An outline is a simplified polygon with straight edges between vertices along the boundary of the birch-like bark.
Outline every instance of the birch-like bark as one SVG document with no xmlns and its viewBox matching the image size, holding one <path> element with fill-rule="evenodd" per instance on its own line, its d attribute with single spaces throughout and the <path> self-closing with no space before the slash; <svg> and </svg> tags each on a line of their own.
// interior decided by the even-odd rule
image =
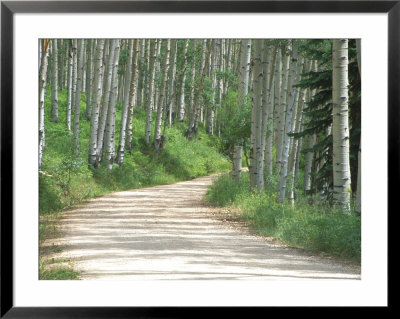
<svg viewBox="0 0 400 319">
<path fill-rule="evenodd" d="M 286 114 L 285 133 L 283 141 L 282 157 L 281 160 L 282 162 L 280 174 L 279 193 L 279 200 L 282 204 L 285 200 L 287 179 L 288 161 L 289 153 L 290 138 L 287 134 L 291 133 L 292 127 L 291 123 L 295 105 L 295 99 L 296 97 L 294 85 L 296 84 L 297 76 L 296 72 L 297 70 L 297 41 L 292 39 L 292 56 L 290 66 L 290 73 L 288 85 L 289 94 L 290 98 Z"/>
<path fill-rule="evenodd" d="M 68 81 L 68 93 L 67 97 L 66 118 L 66 122 L 67 130 L 71 132 L 71 116 L 73 92 L 73 67 L 74 59 L 73 55 L 76 53 L 72 50 L 72 45 L 70 44 L 68 48 L 68 77 L 67 75 Z"/>
<path fill-rule="evenodd" d="M 115 126 L 116 106 L 118 95 L 118 69 L 119 65 L 120 43 L 120 39 L 113 39 L 114 56 L 113 59 L 112 76 L 109 109 L 107 115 L 106 131 L 105 133 L 104 142 L 105 154 L 104 159 L 108 169 L 111 170 L 113 166 L 115 150 Z"/>
<path fill-rule="evenodd" d="M 212 78 L 212 92 L 211 105 L 208 105 L 207 112 L 207 122 L 206 131 L 209 135 L 213 135 L 214 131 L 214 121 L 215 111 L 214 111 L 216 100 L 217 81 L 216 74 L 216 66 L 217 50 L 217 46 L 215 41 L 214 45 L 211 49 L 212 53 L 210 57 L 210 73 L 209 77 Z"/>
<path fill-rule="evenodd" d="M 171 48 L 170 60 L 169 65 L 170 63 L 170 75 L 168 87 L 169 89 L 168 95 L 168 99 L 166 99 L 168 107 L 168 126 L 171 127 L 172 125 L 172 117 L 174 110 L 173 110 L 175 102 L 175 89 L 176 71 L 177 49 L 177 41 L 174 39 L 172 39 L 170 44 Z"/>
<path fill-rule="evenodd" d="M 97 45 L 96 49 L 96 53 L 94 63 L 94 75 L 92 83 L 92 91 L 91 96 L 93 96 L 93 103 L 91 108 L 90 125 L 90 136 L 89 145 L 88 160 L 89 164 L 95 166 L 93 167 L 98 167 L 99 161 L 97 157 L 98 153 L 98 129 L 99 125 L 100 109 L 102 94 L 102 84 L 103 72 L 104 68 L 103 61 L 105 39 L 99 39 Z M 90 86 L 88 89 L 90 93 Z"/>
<path fill-rule="evenodd" d="M 189 114 L 188 119 L 189 117 L 189 124 L 190 122 L 189 128 L 193 120 L 194 115 L 195 99 L 195 81 L 196 71 L 195 56 L 197 40 L 193 40 L 193 52 L 192 62 L 191 77 L 190 81 L 191 81 L 190 93 Z"/>
<path fill-rule="evenodd" d="M 282 54 L 283 56 L 283 67 L 281 87 L 280 94 L 280 112 L 278 126 L 279 126 L 279 130 L 277 142 L 276 155 L 276 162 L 277 172 L 280 172 L 283 166 L 282 157 L 285 130 L 287 107 L 287 91 L 288 83 L 290 72 L 289 70 L 290 66 L 290 56 L 286 52 L 287 48 L 285 47 Z"/>
<path fill-rule="evenodd" d="M 88 41 L 87 39 L 87 55 L 86 76 L 86 106 L 85 117 L 90 120 L 92 111 L 92 95 L 93 75 L 92 71 L 93 65 L 93 56 L 94 50 L 92 47 L 94 40 L 89 39 Z"/>
<path fill-rule="evenodd" d="M 145 82 L 144 70 L 146 61 L 145 62 L 146 56 L 146 40 L 142 39 L 138 45 L 140 46 L 140 60 L 138 56 L 138 65 L 136 68 L 138 73 L 137 78 L 137 89 L 136 97 L 137 101 L 135 102 L 137 106 L 143 106 L 143 98 L 144 94 Z M 127 143 L 127 148 L 129 147 Z"/>
<path fill-rule="evenodd" d="M 49 40 L 45 39 L 46 40 L 42 40 L 42 48 L 40 68 L 39 75 L 39 142 L 38 140 L 39 148 L 39 154 L 38 165 L 40 170 L 42 163 L 43 150 L 45 143 L 45 114 L 44 109 L 45 95 L 47 74 L 48 64 L 48 56 L 49 56 L 48 52 Z"/>
<path fill-rule="evenodd" d="M 77 85 L 78 62 L 78 57 L 77 40 L 72 38 L 73 61 L 73 73 L 72 81 L 73 79 L 72 88 L 72 110 L 75 110 L 76 97 Z"/>
<path fill-rule="evenodd" d="M 155 40 L 155 42 L 151 44 L 150 64 L 149 67 L 150 72 L 149 83 L 149 88 L 148 99 L 146 107 L 146 114 L 145 137 L 145 141 L 148 146 L 150 144 L 151 128 L 152 115 L 152 111 L 154 107 L 154 86 L 155 68 L 156 52 L 157 40 Z"/>
<path fill-rule="evenodd" d="M 357 180 L 357 190 L 356 207 L 355 209 L 356 213 L 361 214 L 361 142 L 362 132 L 360 135 L 360 143 L 358 153 L 358 159 Z M 358 65 L 358 69 L 361 77 L 361 39 L 357 39 L 356 41 L 357 59 Z"/>
<path fill-rule="evenodd" d="M 64 42 L 66 42 L 62 39 L 59 39 L 58 41 L 57 39 L 59 52 L 58 55 L 58 82 L 60 91 L 63 91 L 64 89 L 64 71 L 65 53 L 65 49 Z"/>
<path fill-rule="evenodd" d="M 162 66 L 163 75 L 162 76 L 162 81 L 160 91 L 160 97 L 158 102 L 156 120 L 155 124 L 154 141 L 154 147 L 157 152 L 160 148 L 161 138 L 161 129 L 163 109 L 165 101 L 165 94 L 168 77 L 169 65 L 169 60 L 171 44 L 171 40 L 164 40 L 165 46 L 165 52 L 163 61 Z"/>
<path fill-rule="evenodd" d="M 211 39 L 207 54 L 206 55 L 207 48 L 207 42 L 206 38 L 203 42 L 202 50 L 203 54 L 202 55 L 202 66 L 201 71 L 202 69 L 199 86 L 197 90 L 197 95 L 195 105 L 195 110 L 193 120 L 186 134 L 189 139 L 191 139 L 193 134 L 197 134 L 198 130 L 198 125 L 200 116 L 201 108 L 201 99 L 204 83 L 206 72 L 208 68 L 209 60 L 211 52 L 211 48 L 213 47 L 215 39 Z"/>
<path fill-rule="evenodd" d="M 251 187 L 256 188 L 260 191 L 264 188 L 263 177 L 263 161 L 262 136 L 262 102 L 264 78 L 263 69 L 263 58 L 264 40 L 254 40 L 255 45 L 255 49 L 253 61 L 254 61 L 253 82 L 252 111 L 253 117 L 252 126 L 254 126 L 253 133 L 254 131 L 254 145 L 251 151 L 253 155 L 252 160 L 252 169 L 251 174 L 254 176 L 251 180 Z"/>
<path fill-rule="evenodd" d="M 120 165 L 122 165 L 124 160 L 125 145 L 126 139 L 126 130 L 128 118 L 128 111 L 130 99 L 130 91 L 132 76 L 132 61 L 134 46 L 134 40 L 130 39 L 128 42 L 128 58 L 125 72 L 124 93 L 123 102 L 121 115 L 120 132 L 118 148 L 116 162 Z M 136 82 L 136 77 L 133 85 L 135 88 Z M 137 72 L 134 69 L 133 72 Z"/>
<path fill-rule="evenodd" d="M 99 126 L 97 138 L 97 156 L 96 158 L 98 166 L 102 159 L 104 139 L 106 124 L 108 116 L 110 100 L 112 84 L 113 68 L 114 57 L 115 51 L 115 42 L 112 40 L 106 40 L 106 45 L 104 46 L 109 48 L 109 50 L 105 66 L 106 66 L 106 74 L 104 74 L 104 81 L 103 90 L 104 94 L 103 99 L 103 103 L 101 109 L 100 121 Z"/>
<path fill-rule="evenodd" d="M 127 151 L 132 149 L 133 126 L 132 128 L 133 122 L 133 117 L 134 109 L 140 101 L 136 97 L 138 93 L 139 88 L 137 84 L 141 82 L 138 81 L 139 71 L 138 63 L 139 49 L 139 40 L 135 39 L 134 45 L 133 56 L 133 62 L 132 60 L 133 65 L 131 77 L 130 96 L 128 114 L 127 138 L 126 145 Z"/>
<path fill-rule="evenodd" d="M 282 70 L 282 51 L 280 47 L 277 48 L 276 64 L 274 82 L 274 121 L 273 119 L 274 125 L 274 145 L 277 146 L 278 144 L 279 129 L 280 117 L 280 92 L 281 88 Z M 275 167 L 276 169 L 277 167 L 277 157 L 275 154 L 275 161 L 274 159 Z M 277 171 L 277 169 L 274 170 Z"/>
<path fill-rule="evenodd" d="M 238 97 L 238 108 L 240 108 L 247 103 L 248 96 L 249 82 L 250 67 L 251 53 L 251 39 L 241 39 L 241 48 L 240 63 L 239 74 Z M 232 173 L 232 177 L 235 182 L 239 182 L 241 178 L 241 170 L 243 141 L 239 141 L 234 147 L 233 162 Z"/>
<path fill-rule="evenodd" d="M 52 100 L 51 109 L 51 117 L 52 121 L 57 123 L 58 121 L 58 49 L 57 42 L 56 38 L 51 40 L 52 50 L 52 55 L 51 72 L 52 70 L 51 79 L 51 102 Z"/>
<path fill-rule="evenodd" d="M 348 107 L 348 87 L 349 83 L 348 76 L 348 39 L 333 39 L 332 56 L 332 97 L 333 109 L 332 126 L 333 148 L 333 197 L 334 203 L 340 207 L 345 211 L 349 211 L 350 207 L 351 182 L 349 156 L 349 136 Z"/>
<path fill-rule="evenodd" d="M 185 85 L 186 77 L 187 71 L 186 73 L 187 65 L 187 53 L 189 42 L 189 40 L 185 40 L 184 53 L 183 51 L 184 58 L 182 76 L 181 84 L 180 89 L 179 108 L 178 109 L 178 121 L 182 122 L 184 121 L 185 109 Z"/>
<path fill-rule="evenodd" d="M 82 80 L 84 56 L 84 40 L 79 38 L 78 43 L 78 61 L 77 72 L 76 91 L 74 107 L 74 127 L 73 131 L 74 135 L 74 145 L 76 154 L 78 157 L 80 150 L 80 112 L 81 90 Z"/>
</svg>

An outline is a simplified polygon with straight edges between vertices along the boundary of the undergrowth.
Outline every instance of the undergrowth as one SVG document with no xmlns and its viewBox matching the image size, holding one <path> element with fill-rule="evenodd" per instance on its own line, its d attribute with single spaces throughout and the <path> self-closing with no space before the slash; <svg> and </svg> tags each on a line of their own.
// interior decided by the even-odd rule
<svg viewBox="0 0 400 319">
<path fill-rule="evenodd" d="M 308 197 L 304 197 L 300 194 L 294 205 L 288 203 L 282 204 L 278 202 L 273 177 L 268 178 L 271 182 L 264 192 L 251 192 L 249 186 L 249 173 L 243 173 L 239 184 L 234 183 L 230 174 L 225 174 L 218 178 L 209 189 L 205 198 L 214 206 L 231 206 L 240 210 L 240 218 L 248 222 L 254 229 L 259 234 L 273 237 L 291 246 L 303 249 L 310 252 L 323 253 L 344 258 L 351 261 L 361 262 L 361 218 L 353 212 L 346 214 L 336 208 L 327 205 L 315 198 L 311 202 Z"/>
</svg>

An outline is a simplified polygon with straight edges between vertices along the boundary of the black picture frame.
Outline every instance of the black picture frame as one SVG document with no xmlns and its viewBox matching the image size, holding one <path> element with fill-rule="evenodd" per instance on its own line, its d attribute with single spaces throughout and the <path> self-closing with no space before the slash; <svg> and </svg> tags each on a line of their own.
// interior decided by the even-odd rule
<svg viewBox="0 0 400 319">
<path fill-rule="evenodd" d="M 145 13 L 163 12 L 168 13 L 206 13 L 239 12 L 254 13 L 258 12 L 275 13 L 388 13 L 388 19 L 388 130 L 388 212 L 397 212 L 396 205 L 397 187 L 399 180 L 399 130 L 400 66 L 399 62 L 400 50 L 400 1 L 279 1 L 274 1 L 1 1 L 1 142 L 1 299 L 0 318 L 11 318 L 175 318 L 181 317 L 189 318 L 195 315 L 205 315 L 209 312 L 217 316 L 227 316 L 225 307 L 211 308 L 169 307 L 156 308 L 132 307 L 14 307 L 13 300 L 13 166 L 13 23 L 14 13 L 124 13 L 128 12 Z M 249 314 L 247 308 L 235 309 L 234 314 L 239 315 Z M 390 297 L 387 304 L 390 306 Z"/>
</svg>

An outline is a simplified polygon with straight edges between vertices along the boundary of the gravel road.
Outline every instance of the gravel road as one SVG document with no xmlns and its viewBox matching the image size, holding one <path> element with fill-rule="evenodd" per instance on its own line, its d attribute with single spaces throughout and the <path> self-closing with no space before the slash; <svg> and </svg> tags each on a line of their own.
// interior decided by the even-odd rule
<svg viewBox="0 0 400 319">
<path fill-rule="evenodd" d="M 161 280 L 165 279 L 184 280 L 232 279 L 253 280 L 300 280 L 323 279 L 342 279 L 357 280 L 361 279 L 359 266 L 344 264 L 331 259 L 310 255 L 300 250 L 287 247 L 273 240 L 254 235 L 245 227 L 240 227 L 240 223 L 222 219 L 218 208 L 209 207 L 201 200 L 215 175 L 174 184 L 124 191 L 93 199 L 64 213 L 60 225 L 64 236 L 44 244 L 51 245 L 58 245 L 62 251 L 54 254 L 53 258 L 67 258 L 73 261 L 75 269 L 81 273 L 81 280 Z"/>
</svg>

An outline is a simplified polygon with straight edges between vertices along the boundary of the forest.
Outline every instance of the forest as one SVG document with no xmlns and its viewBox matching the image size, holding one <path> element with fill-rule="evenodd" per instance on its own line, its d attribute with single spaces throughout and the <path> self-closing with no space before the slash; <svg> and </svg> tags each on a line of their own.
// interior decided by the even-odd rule
<svg viewBox="0 0 400 319">
<path fill-rule="evenodd" d="M 51 232 L 49 221 L 53 215 L 93 198 L 118 191 L 179 182 L 213 174 L 220 174 L 209 187 L 204 199 L 211 206 L 229 209 L 236 217 L 246 221 L 258 234 L 275 237 L 292 246 L 312 251 L 323 252 L 359 262 L 361 257 L 361 42 L 357 39 L 40 39 L 39 44 L 39 135 L 38 147 L 40 238 L 43 242 Z"/>
</svg>

